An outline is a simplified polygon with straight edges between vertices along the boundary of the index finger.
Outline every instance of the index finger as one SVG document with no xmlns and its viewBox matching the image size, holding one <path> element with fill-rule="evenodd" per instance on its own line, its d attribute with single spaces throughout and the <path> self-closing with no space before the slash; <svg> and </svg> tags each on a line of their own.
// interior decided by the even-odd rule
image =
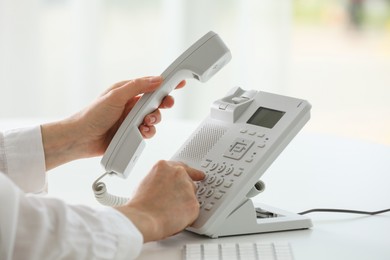
<svg viewBox="0 0 390 260">
<path fill-rule="evenodd" d="M 204 179 L 206 175 L 203 171 L 193 168 L 183 163 L 179 162 L 185 169 L 190 178 L 194 181 L 200 181 Z"/>
<path fill-rule="evenodd" d="M 144 93 L 147 93 L 155 91 L 160 85 L 162 82 L 162 77 L 160 76 L 155 76 L 153 77 L 147 77 L 131 80 L 121 86 L 116 88 L 118 92 L 118 96 L 122 98 L 126 102 L 131 98 Z"/>
<path fill-rule="evenodd" d="M 182 162 L 176 161 L 168 161 L 168 164 L 174 167 L 175 166 L 179 166 L 184 168 L 190 178 L 194 181 L 200 181 L 204 179 L 206 175 L 205 174 L 204 172 L 197 169 L 191 167 Z"/>
<path fill-rule="evenodd" d="M 195 168 L 187 167 L 187 172 L 190 178 L 194 181 L 200 181 L 204 179 L 205 177 L 206 176 L 204 172 L 196 169 Z"/>
</svg>

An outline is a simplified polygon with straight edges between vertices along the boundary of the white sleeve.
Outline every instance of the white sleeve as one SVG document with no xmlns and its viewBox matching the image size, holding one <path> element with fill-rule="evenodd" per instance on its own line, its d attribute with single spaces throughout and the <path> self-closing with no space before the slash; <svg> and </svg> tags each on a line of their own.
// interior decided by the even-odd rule
<svg viewBox="0 0 390 260">
<path fill-rule="evenodd" d="M 20 190 L 5 176 L 0 173 L 0 203 L 2 207 L 0 218 L 0 255 L 0 259 L 28 259 L 33 260 L 48 259 L 133 259 L 137 257 L 142 249 L 143 239 L 142 235 L 130 220 L 115 209 L 109 208 L 98 210 L 85 206 L 64 204 L 61 200 L 33 195 L 27 195 Z"/>
<path fill-rule="evenodd" d="M 40 126 L 21 129 L 9 130 L 0 135 L 0 172 L 4 173 L 17 185 L 25 192 L 33 192 L 38 193 L 44 190 L 46 185 L 45 160 Z"/>
<path fill-rule="evenodd" d="M 8 131 L 0 135 L 0 259 L 119 259 L 133 259 L 138 256 L 142 248 L 143 240 L 142 235 L 132 222 L 119 212 L 111 208 L 100 210 L 78 205 L 69 205 L 57 199 L 25 194 L 21 189 L 27 192 L 41 192 L 46 183 L 45 164 L 40 127 L 38 127 Z"/>
</svg>

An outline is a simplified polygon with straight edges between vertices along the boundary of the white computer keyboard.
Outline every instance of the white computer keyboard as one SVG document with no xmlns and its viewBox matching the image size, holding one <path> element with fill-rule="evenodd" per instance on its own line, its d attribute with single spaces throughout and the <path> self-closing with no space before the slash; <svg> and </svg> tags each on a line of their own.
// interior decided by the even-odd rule
<svg viewBox="0 0 390 260">
<path fill-rule="evenodd" d="M 235 259 L 246 260 L 293 260 L 293 255 L 291 247 L 289 243 L 223 243 L 217 244 L 188 244 L 183 247 L 183 260 L 237 260 Z"/>
</svg>

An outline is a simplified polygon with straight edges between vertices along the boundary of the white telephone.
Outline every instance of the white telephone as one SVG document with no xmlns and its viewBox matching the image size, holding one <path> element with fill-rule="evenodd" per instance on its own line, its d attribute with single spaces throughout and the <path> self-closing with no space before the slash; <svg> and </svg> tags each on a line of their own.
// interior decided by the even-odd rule
<svg viewBox="0 0 390 260">
<path fill-rule="evenodd" d="M 311 105 L 304 100 L 258 91 L 254 90 L 246 91 L 238 87 L 233 89 L 224 97 L 214 102 L 211 108 L 210 114 L 199 126 L 172 158 L 172 160 L 184 162 L 190 166 L 204 171 L 207 175 L 206 179 L 198 183 L 197 194 L 200 205 L 200 214 L 197 219 L 187 230 L 212 237 L 276 231 L 308 228 L 312 226 L 310 219 L 305 216 L 287 212 L 264 205 L 259 208 L 255 208 L 250 198 L 264 190 L 264 184 L 259 180 L 261 176 L 310 118 Z"/>
<path fill-rule="evenodd" d="M 161 86 L 157 90 L 152 93 L 144 94 L 132 109 L 117 131 L 110 143 L 101 161 L 106 173 L 94 182 L 93 187 L 97 200 L 103 204 L 108 205 L 117 205 L 124 204 L 128 198 L 120 198 L 107 193 L 105 183 L 99 182 L 106 174 L 115 174 L 123 178 L 127 177 L 134 166 L 145 146 L 143 138 L 138 128 L 146 115 L 158 108 L 163 98 L 169 94 L 183 79 L 192 78 L 205 82 L 214 75 L 231 60 L 231 54 L 229 50 L 217 34 L 211 31 L 202 37 L 191 46 L 172 63 L 161 75 L 164 80 Z"/>
<path fill-rule="evenodd" d="M 305 216 L 292 213 L 264 205 L 255 208 L 251 198 L 261 192 L 265 187 L 260 178 L 266 170 L 305 124 L 309 120 L 311 106 L 307 101 L 299 99 L 253 90 L 246 91 L 240 88 L 234 88 L 224 97 L 214 102 L 209 115 L 182 146 L 172 158 L 172 160 L 181 161 L 192 167 L 202 170 L 207 173 L 207 179 L 197 183 L 197 194 L 200 205 L 200 216 L 187 230 L 214 238 L 224 236 L 309 228 L 312 226 L 311 220 Z M 215 33 L 209 32 L 188 49 L 163 72 L 164 83 L 158 90 L 150 94 L 145 94 L 137 103 L 120 127 L 110 144 L 101 162 L 106 171 L 93 185 L 95 196 L 103 205 L 122 205 L 129 199 L 117 197 L 107 193 L 105 184 L 99 181 L 107 174 L 115 174 L 126 179 L 145 145 L 138 128 L 144 117 L 158 107 L 164 97 L 184 78 L 194 78 L 205 82 L 225 65 L 232 58 L 229 50 Z"/>
</svg>

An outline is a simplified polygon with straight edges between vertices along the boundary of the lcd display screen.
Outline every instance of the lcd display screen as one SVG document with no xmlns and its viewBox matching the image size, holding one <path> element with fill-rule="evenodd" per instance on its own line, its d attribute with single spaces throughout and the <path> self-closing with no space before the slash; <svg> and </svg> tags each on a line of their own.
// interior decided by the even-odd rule
<svg viewBox="0 0 390 260">
<path fill-rule="evenodd" d="M 263 107 L 259 107 L 257 110 L 251 117 L 247 122 L 247 123 L 263 127 L 269 128 L 273 128 L 276 124 L 283 116 L 286 112 L 271 109 Z"/>
</svg>

